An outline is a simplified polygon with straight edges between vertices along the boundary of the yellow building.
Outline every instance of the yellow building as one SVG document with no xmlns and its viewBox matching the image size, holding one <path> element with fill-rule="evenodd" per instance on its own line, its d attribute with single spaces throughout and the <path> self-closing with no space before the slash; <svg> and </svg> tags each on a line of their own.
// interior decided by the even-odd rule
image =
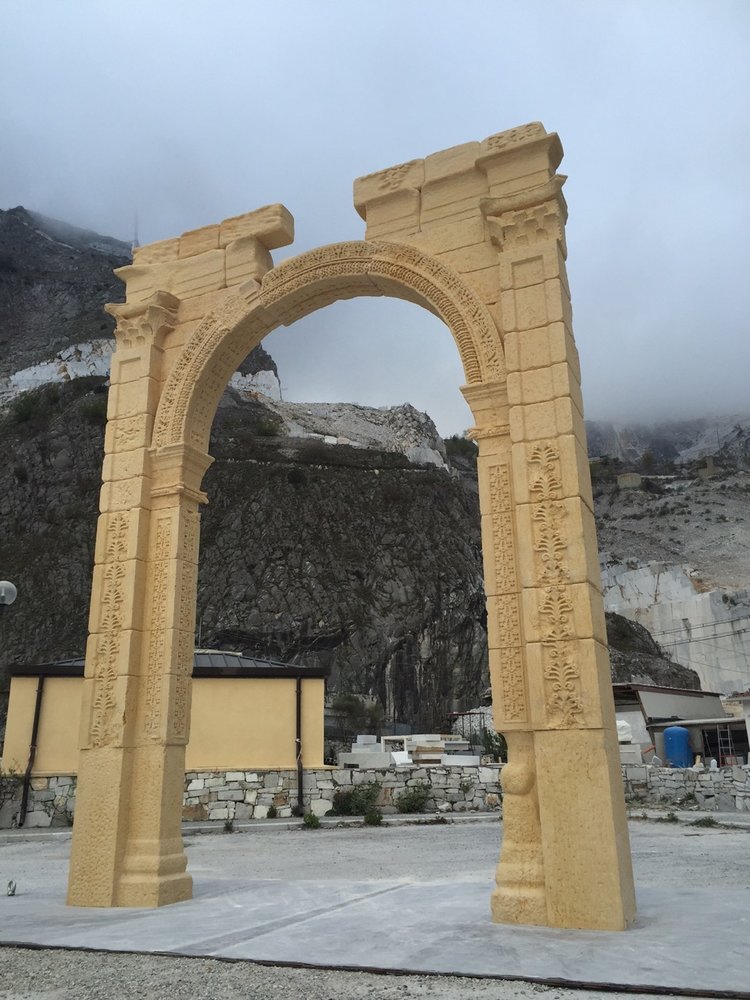
<svg viewBox="0 0 750 1000">
<path fill-rule="evenodd" d="M 323 766 L 325 669 L 260 660 L 228 651 L 196 650 L 194 658 L 190 739 L 186 755 L 186 771 L 233 771 L 263 769 L 292 769 L 298 766 L 298 744 L 304 769 Z M 38 665 L 18 665 L 12 668 L 8 714 L 1 766 L 5 772 L 29 773 L 30 778 L 77 774 L 81 702 L 84 662 L 83 658 Z"/>
</svg>

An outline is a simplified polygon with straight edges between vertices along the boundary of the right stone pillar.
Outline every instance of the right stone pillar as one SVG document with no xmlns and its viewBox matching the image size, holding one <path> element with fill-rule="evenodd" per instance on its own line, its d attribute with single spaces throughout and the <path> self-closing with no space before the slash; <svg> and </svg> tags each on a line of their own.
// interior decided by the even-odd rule
<svg viewBox="0 0 750 1000">
<path fill-rule="evenodd" d="M 487 199 L 482 207 L 499 256 L 500 304 L 507 370 L 507 397 L 499 385 L 484 384 L 463 390 L 476 419 L 480 496 L 495 727 L 507 737 L 509 763 L 503 771 L 504 838 L 491 909 L 497 922 L 537 923 L 569 928 L 624 929 L 635 917 L 635 898 L 615 720 L 576 348 L 572 336 L 570 303 L 564 263 L 565 204 L 560 190 L 562 177 L 512 196 Z"/>
</svg>

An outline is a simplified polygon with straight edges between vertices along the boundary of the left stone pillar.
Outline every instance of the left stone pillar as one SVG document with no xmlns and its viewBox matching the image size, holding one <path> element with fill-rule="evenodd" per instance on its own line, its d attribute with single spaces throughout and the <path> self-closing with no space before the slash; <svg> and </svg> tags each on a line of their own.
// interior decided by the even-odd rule
<svg viewBox="0 0 750 1000">
<path fill-rule="evenodd" d="M 179 831 L 188 719 L 198 535 L 197 492 L 163 485 L 165 461 L 156 462 L 148 449 L 160 392 L 161 357 L 166 336 L 175 324 L 178 299 L 159 291 L 146 302 L 109 307 L 118 320 L 111 383 L 83 695 L 77 798 L 67 902 L 83 906 L 154 906 L 191 897 L 192 888 Z M 168 731 L 165 721 L 169 713 L 176 720 Z M 178 711 L 167 713 L 166 706 L 171 701 Z M 191 612 L 184 612 L 189 590 Z"/>
</svg>

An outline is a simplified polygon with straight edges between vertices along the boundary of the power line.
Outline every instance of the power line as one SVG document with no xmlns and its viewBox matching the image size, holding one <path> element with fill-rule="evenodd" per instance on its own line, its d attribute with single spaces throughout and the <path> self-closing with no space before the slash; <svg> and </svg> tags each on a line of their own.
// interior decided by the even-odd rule
<svg viewBox="0 0 750 1000">
<path fill-rule="evenodd" d="M 746 614 L 724 619 L 720 619 L 710 622 L 692 624 L 688 628 L 692 629 L 712 627 L 716 625 L 731 623 L 737 621 L 741 621 L 750 619 L 750 614 Z M 685 631 L 689 626 L 684 626 L 656 631 L 649 630 L 653 636 L 672 634 L 678 632 Z"/>
<path fill-rule="evenodd" d="M 745 628 L 740 630 L 731 632 L 723 633 L 719 635 L 705 636 L 694 638 L 677 639 L 668 641 L 662 644 L 667 647 L 684 644 L 696 644 L 702 642 L 711 642 L 723 638 L 729 638 L 744 634 L 750 630 L 750 628 Z"/>
</svg>

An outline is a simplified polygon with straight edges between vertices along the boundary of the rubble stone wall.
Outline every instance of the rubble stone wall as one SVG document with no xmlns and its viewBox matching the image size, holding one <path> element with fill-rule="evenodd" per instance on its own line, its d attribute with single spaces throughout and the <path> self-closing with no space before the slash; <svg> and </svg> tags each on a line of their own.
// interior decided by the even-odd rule
<svg viewBox="0 0 750 1000">
<path fill-rule="evenodd" d="M 377 804 L 384 815 L 397 813 L 396 799 L 400 794 L 422 784 L 430 784 L 431 794 L 425 805 L 425 812 L 500 811 L 502 798 L 499 780 L 500 766 L 419 767 L 380 770 L 328 769 L 305 770 L 303 780 L 303 809 L 321 817 L 331 810 L 335 792 L 375 781 L 381 786 Z M 290 817 L 297 802 L 297 774 L 295 770 L 249 770 L 220 772 L 186 772 L 182 819 L 221 821 L 266 818 L 271 805 L 276 807 L 278 818 Z M 25 827 L 71 825 L 75 803 L 75 777 L 32 778 Z M 0 809 L 0 827 L 6 828 L 16 825 L 21 795 L 21 783 L 14 778 L 15 786 Z"/>
<path fill-rule="evenodd" d="M 622 765 L 626 801 L 631 805 L 673 804 L 677 806 L 696 806 L 705 810 L 728 811 L 734 810 L 750 811 L 750 765 L 724 767 L 715 771 L 656 767 L 645 765 Z"/>
<path fill-rule="evenodd" d="M 303 808 L 321 817 L 331 809 L 335 792 L 374 781 L 381 785 L 377 805 L 385 815 L 397 813 L 396 798 L 417 785 L 430 784 L 432 793 L 424 812 L 440 813 L 501 811 L 500 764 L 477 767 L 419 767 L 382 770 L 320 769 L 304 771 Z M 290 817 L 297 802 L 297 776 L 294 770 L 193 772 L 186 773 L 183 806 L 183 820 L 235 821 L 266 818 L 271 805 L 276 807 L 278 818 Z M 696 806 L 703 809 L 721 811 L 750 811 L 750 765 L 728 767 L 715 771 L 696 772 L 690 769 L 657 768 L 646 765 L 626 765 L 622 767 L 626 801 L 631 805 L 655 805 Z M 75 776 L 33 777 L 24 827 L 71 826 L 75 807 L 76 780 Z M 0 828 L 16 826 L 22 791 L 20 778 L 1 777 Z"/>
</svg>

